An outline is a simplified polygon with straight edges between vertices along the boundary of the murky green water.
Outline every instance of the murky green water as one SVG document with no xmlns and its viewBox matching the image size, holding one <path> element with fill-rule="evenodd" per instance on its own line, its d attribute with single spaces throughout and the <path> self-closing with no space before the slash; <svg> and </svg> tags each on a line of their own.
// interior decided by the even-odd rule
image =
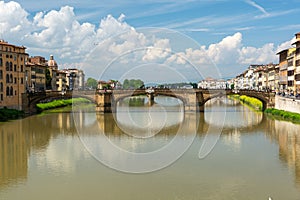
<svg viewBox="0 0 300 200">
<path fill-rule="evenodd" d="M 78 114 L 66 113 L 51 114 L 32 116 L 25 119 L 0 124 L 0 199 L 11 200 L 21 199 L 26 200 L 40 199 L 49 200 L 71 199 L 75 200 L 88 199 L 150 199 L 209 199 L 213 200 L 224 199 L 267 199 L 271 196 L 274 200 L 281 199 L 300 200 L 300 125 L 269 119 L 261 113 L 254 112 L 237 103 L 223 99 L 207 105 L 205 114 L 196 115 L 189 113 L 183 114 L 180 106 L 174 106 L 174 101 L 168 106 L 166 99 L 160 99 L 159 103 L 153 107 L 125 109 L 120 107 L 117 115 L 107 114 L 97 115 L 92 112 Z M 125 173 L 111 168 L 102 164 L 101 159 L 111 164 L 116 163 L 121 160 L 119 167 L 131 166 L 129 162 L 131 158 L 109 152 L 105 152 L 101 143 L 104 136 L 113 144 L 128 152 L 140 153 L 153 152 L 164 147 L 178 137 L 177 147 L 184 145 L 186 141 L 192 140 L 190 148 L 175 162 L 169 166 L 154 172 L 137 174 Z M 207 133 L 211 134 L 213 138 L 218 138 L 218 130 L 223 130 L 221 135 L 211 152 L 204 159 L 198 159 L 199 150 Z M 167 158 L 162 157 L 152 162 L 154 168 L 158 162 L 163 161 Z M 104 134 L 100 135 L 98 130 L 103 130 Z M 146 160 L 144 165 L 150 165 Z M 196 129 L 195 139 L 193 133 Z M 81 130 L 90 130 L 85 132 Z"/>
</svg>

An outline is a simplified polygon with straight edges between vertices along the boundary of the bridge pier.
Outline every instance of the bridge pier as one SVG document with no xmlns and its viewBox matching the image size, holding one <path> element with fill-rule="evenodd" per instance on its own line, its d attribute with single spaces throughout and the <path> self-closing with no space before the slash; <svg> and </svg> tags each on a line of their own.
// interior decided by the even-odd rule
<svg viewBox="0 0 300 200">
<path fill-rule="evenodd" d="M 152 106 L 154 103 L 154 94 L 153 93 L 149 93 L 147 94 L 148 100 L 148 106 Z"/>
<path fill-rule="evenodd" d="M 104 92 L 102 93 L 97 93 L 95 96 L 96 108 L 96 112 L 106 113 L 110 113 L 115 111 L 115 105 L 112 104 L 113 97 L 112 96 L 112 92 Z"/>
</svg>

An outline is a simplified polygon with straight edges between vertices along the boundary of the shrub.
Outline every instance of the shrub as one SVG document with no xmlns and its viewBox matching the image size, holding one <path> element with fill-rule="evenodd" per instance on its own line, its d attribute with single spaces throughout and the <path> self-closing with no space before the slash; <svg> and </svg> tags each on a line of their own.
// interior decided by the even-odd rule
<svg viewBox="0 0 300 200">
<path fill-rule="evenodd" d="M 17 110 L 13 109 L 2 108 L 4 109 L 0 109 L 0 121 L 4 122 L 5 121 L 16 119 L 18 119 L 24 117 L 24 112 L 22 111 Z"/>
<path fill-rule="evenodd" d="M 295 113 L 282 110 L 278 110 L 273 108 L 270 108 L 265 110 L 265 113 L 270 114 L 281 119 L 287 120 L 298 123 L 300 122 L 300 115 L 299 113 Z"/>
<path fill-rule="evenodd" d="M 65 99 L 59 100 L 55 100 L 51 102 L 45 103 L 41 103 L 37 104 L 38 111 L 42 112 L 41 111 L 55 108 L 62 107 L 74 104 L 80 104 L 89 103 L 91 102 L 87 99 L 83 98 L 72 98 L 74 99 L 69 99 L 63 100 Z"/>
</svg>

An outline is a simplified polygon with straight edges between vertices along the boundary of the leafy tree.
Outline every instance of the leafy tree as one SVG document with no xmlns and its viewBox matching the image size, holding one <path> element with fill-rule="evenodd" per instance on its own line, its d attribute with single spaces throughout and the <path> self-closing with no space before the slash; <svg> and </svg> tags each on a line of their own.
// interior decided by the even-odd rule
<svg viewBox="0 0 300 200">
<path fill-rule="evenodd" d="M 96 89 L 98 84 L 96 79 L 90 78 L 88 78 L 87 81 L 86 86 L 93 89 Z"/>
<path fill-rule="evenodd" d="M 234 84 L 231 84 L 230 88 L 233 89 L 234 89 Z"/>
<path fill-rule="evenodd" d="M 128 79 L 125 79 L 123 83 L 123 88 L 125 89 L 129 89 L 130 85 L 130 83 Z"/>
<path fill-rule="evenodd" d="M 197 88 L 198 84 L 197 86 L 197 83 L 194 83 L 190 82 L 189 84 L 194 88 Z"/>
<path fill-rule="evenodd" d="M 123 83 L 123 88 L 126 89 L 136 89 L 141 88 L 144 84 L 145 83 L 141 80 L 139 79 L 129 79 L 131 80 L 125 79 Z"/>
</svg>

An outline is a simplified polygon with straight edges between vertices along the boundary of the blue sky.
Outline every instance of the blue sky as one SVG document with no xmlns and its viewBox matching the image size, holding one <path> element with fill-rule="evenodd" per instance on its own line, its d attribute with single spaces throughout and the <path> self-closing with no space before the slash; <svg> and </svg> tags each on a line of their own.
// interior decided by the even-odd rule
<svg viewBox="0 0 300 200">
<path fill-rule="evenodd" d="M 165 28 L 177 31 L 200 45 L 199 49 L 192 47 L 192 51 L 187 52 L 188 46 L 183 47 L 181 52 L 175 52 L 197 63 L 202 53 L 197 50 L 205 51 L 207 55 L 211 56 L 212 61 L 220 70 L 219 77 L 230 77 L 242 72 L 250 64 L 266 64 L 270 62 L 277 62 L 276 51 L 288 47 L 296 32 L 300 32 L 300 13 L 299 0 L 289 0 L 285 1 L 273 0 L 189 0 L 185 1 L 173 0 L 146 0 L 138 2 L 131 0 L 105 0 L 101 1 L 91 0 L 69 0 L 65 1 L 57 0 L 46 0 L 42 1 L 30 0 L 15 0 L 16 4 L 6 1 L 0 3 L 0 12 L 2 6 L 2 16 L 0 20 L 0 36 L 9 42 L 27 46 L 31 55 L 42 55 L 47 58 L 53 53 L 57 61 L 62 67 L 78 66 L 82 65 L 83 54 L 87 55 L 92 47 L 90 43 L 99 43 L 120 30 L 127 31 L 133 28 L 137 30 L 142 27 Z M 173 52 L 175 43 L 168 44 L 161 42 L 159 48 L 168 48 Z M 87 71 L 87 76 L 93 76 L 94 72 L 84 66 L 80 66 Z M 165 38 L 157 36 L 156 40 L 146 43 L 153 48 L 155 41 Z M 234 59 L 228 63 L 227 59 Z M 132 49 L 136 47 L 130 44 Z M 135 37 L 131 34 L 130 38 Z"/>
</svg>

